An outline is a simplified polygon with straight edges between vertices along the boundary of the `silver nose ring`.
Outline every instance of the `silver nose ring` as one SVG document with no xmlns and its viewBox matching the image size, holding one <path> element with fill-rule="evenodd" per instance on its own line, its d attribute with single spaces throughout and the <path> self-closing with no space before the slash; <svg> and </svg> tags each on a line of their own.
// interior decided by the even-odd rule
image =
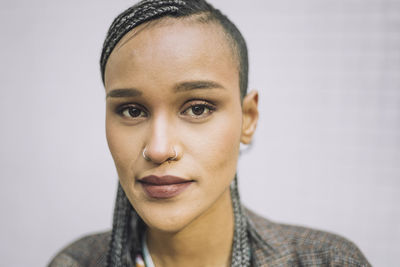
<svg viewBox="0 0 400 267">
<path fill-rule="evenodd" d="M 143 157 L 146 161 L 150 161 L 150 159 L 146 154 L 146 147 L 145 147 L 142 153 Z"/>
<path fill-rule="evenodd" d="M 173 149 L 175 153 L 175 156 L 174 157 L 169 159 L 169 160 L 173 161 L 171 160 L 176 160 L 177 158 L 177 152 L 174 147 Z"/>
<path fill-rule="evenodd" d="M 146 155 L 146 150 L 147 148 L 145 147 L 142 152 L 142 154 L 143 158 L 147 161 L 148 161 L 152 160 Z M 178 155 L 176 150 L 174 147 L 173 149 L 175 153 L 175 156 L 167 159 L 169 161 L 176 160 Z"/>
</svg>

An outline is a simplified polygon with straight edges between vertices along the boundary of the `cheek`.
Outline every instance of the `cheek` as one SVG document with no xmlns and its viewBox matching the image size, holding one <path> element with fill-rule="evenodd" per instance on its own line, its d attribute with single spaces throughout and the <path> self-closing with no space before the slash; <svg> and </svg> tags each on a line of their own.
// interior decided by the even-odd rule
<svg viewBox="0 0 400 267">
<path fill-rule="evenodd" d="M 201 162 L 201 165 L 206 173 L 206 177 L 213 177 L 211 181 L 216 179 L 220 181 L 226 181 L 232 179 L 235 174 L 239 151 L 241 128 L 241 116 L 221 116 L 202 131 L 197 131 L 195 135 L 196 139 L 191 141 L 192 147 L 190 150 L 194 158 L 197 162 Z"/>
<path fill-rule="evenodd" d="M 138 157 L 140 148 L 140 138 L 138 137 L 138 133 L 134 133 L 133 130 L 128 127 L 124 127 L 110 119 L 106 119 L 106 135 L 109 148 L 118 172 L 120 178 L 122 179 L 127 176 L 131 177 L 130 173 L 132 170 L 132 165 Z"/>
</svg>

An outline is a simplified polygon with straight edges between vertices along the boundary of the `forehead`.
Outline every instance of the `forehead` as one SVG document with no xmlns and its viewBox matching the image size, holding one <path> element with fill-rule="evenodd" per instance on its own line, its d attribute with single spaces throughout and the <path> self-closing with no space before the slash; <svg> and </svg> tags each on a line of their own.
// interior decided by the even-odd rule
<svg viewBox="0 0 400 267">
<path fill-rule="evenodd" d="M 113 87 L 127 78 L 131 78 L 146 73 L 148 75 L 168 69 L 176 72 L 171 74 L 175 75 L 177 71 L 187 73 L 207 70 L 214 71 L 223 76 L 230 76 L 230 79 L 238 79 L 238 64 L 231 44 L 223 29 L 219 24 L 212 22 L 199 22 L 191 18 L 165 18 L 158 20 L 149 22 L 141 25 L 132 30 L 121 39 L 114 49 L 107 63 L 105 71 L 105 80 L 106 88 Z"/>
</svg>

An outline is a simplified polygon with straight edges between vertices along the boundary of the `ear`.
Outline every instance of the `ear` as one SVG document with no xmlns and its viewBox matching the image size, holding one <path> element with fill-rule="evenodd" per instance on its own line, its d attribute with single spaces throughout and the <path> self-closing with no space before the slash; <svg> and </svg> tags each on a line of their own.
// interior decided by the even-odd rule
<svg viewBox="0 0 400 267">
<path fill-rule="evenodd" d="M 255 131 L 257 125 L 258 119 L 258 92 L 256 91 L 252 91 L 246 95 L 243 100 L 242 107 L 242 130 L 241 137 L 240 141 L 244 144 L 248 144 L 251 143 L 252 137 Z"/>
</svg>

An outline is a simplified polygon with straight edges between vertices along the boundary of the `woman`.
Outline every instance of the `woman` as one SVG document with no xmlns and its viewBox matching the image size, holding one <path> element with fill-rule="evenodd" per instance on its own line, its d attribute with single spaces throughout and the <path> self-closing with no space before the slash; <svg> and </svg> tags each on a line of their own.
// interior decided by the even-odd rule
<svg viewBox="0 0 400 267">
<path fill-rule="evenodd" d="M 112 232 L 89 236 L 74 243 L 58 254 L 49 266 L 267 266 L 334 265 L 368 266 L 368 262 L 356 246 L 343 238 L 327 233 L 299 227 L 275 224 L 241 207 L 235 176 L 240 143 L 249 144 L 256 127 L 258 116 L 258 92 L 247 93 L 248 60 L 246 44 L 240 32 L 225 16 L 204 1 L 186 0 L 145 0 L 130 8 L 117 17 L 111 26 L 105 41 L 101 58 L 101 70 L 106 92 L 106 131 L 108 144 L 115 163 L 119 178 L 119 184 Z"/>
</svg>

